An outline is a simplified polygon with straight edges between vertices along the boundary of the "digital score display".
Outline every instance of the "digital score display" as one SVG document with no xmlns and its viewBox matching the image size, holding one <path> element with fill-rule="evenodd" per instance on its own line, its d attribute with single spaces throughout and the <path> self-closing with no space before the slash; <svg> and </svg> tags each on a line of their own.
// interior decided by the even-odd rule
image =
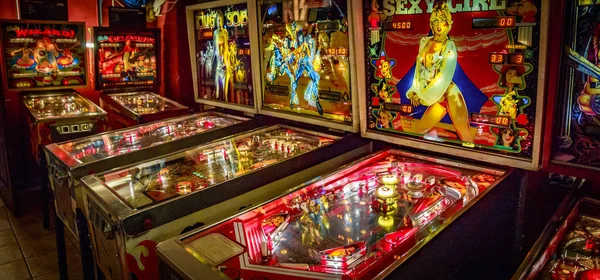
<svg viewBox="0 0 600 280">
<path fill-rule="evenodd" d="M 500 64 L 519 65 L 523 65 L 524 63 L 524 55 L 521 53 L 503 54 L 505 53 L 497 53 L 493 52 L 495 53 L 489 53 L 489 57 L 488 62 L 491 64 Z"/>
<path fill-rule="evenodd" d="M 412 30 L 412 22 L 410 21 L 395 21 L 393 22 L 384 22 L 383 25 L 383 30 L 387 31 L 400 30 Z"/>
<path fill-rule="evenodd" d="M 504 58 L 505 54 L 499 53 L 490 53 L 489 56 L 489 63 L 492 64 L 504 64 L 505 60 Z"/>
<path fill-rule="evenodd" d="M 515 26 L 515 17 L 496 17 L 492 18 L 474 18 L 472 22 L 472 27 L 475 28 L 514 28 Z"/>
<path fill-rule="evenodd" d="M 413 113 L 413 111 L 414 107 L 412 105 L 408 104 L 402 104 L 388 103 L 384 103 L 384 109 L 388 111 L 392 111 L 401 113 L 403 115 L 409 115 Z"/>
<path fill-rule="evenodd" d="M 520 53 L 516 54 L 509 54 L 508 57 L 508 62 L 509 64 L 522 65 L 524 62 L 524 55 Z"/>
<path fill-rule="evenodd" d="M 472 123 L 488 125 L 499 126 L 504 127 L 508 127 L 511 122 L 510 121 L 510 117 L 507 116 L 489 115 L 475 113 L 471 113 L 471 121 Z"/>
</svg>

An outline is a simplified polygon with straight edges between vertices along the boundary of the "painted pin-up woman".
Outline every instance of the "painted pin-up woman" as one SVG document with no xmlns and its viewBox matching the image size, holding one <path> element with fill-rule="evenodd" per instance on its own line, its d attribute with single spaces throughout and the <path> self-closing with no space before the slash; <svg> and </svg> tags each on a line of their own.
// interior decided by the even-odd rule
<svg viewBox="0 0 600 280">
<path fill-rule="evenodd" d="M 449 39 L 448 35 L 453 23 L 451 13 L 445 2 L 437 2 L 434 7 L 430 19 L 430 26 L 433 36 L 423 37 L 420 41 L 413 81 L 407 92 L 407 97 L 413 106 L 423 105 L 428 107 L 416 126 L 416 133 L 425 134 L 443 119 L 448 113 L 458 136 L 463 142 L 473 142 L 473 136 L 470 131 L 469 115 L 466 103 L 462 93 L 456 84 L 452 81 L 457 65 L 457 52 L 454 42 Z"/>
</svg>

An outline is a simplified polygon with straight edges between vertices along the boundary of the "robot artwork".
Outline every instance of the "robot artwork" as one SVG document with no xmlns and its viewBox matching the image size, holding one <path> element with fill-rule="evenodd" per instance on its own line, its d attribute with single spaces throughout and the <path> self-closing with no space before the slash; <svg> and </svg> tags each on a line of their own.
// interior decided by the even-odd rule
<svg viewBox="0 0 600 280">
<path fill-rule="evenodd" d="M 250 63 L 250 41 L 247 23 L 247 8 L 245 3 L 234 5 L 194 11 L 195 35 L 194 41 L 196 56 L 196 74 L 197 98 L 201 100 L 210 100 L 241 105 L 253 106 L 254 102 L 252 90 Z"/>
<path fill-rule="evenodd" d="M 284 1 L 277 3 L 266 1 L 259 1 L 260 16 L 262 28 L 261 47 L 263 63 L 262 73 L 264 81 L 263 108 L 312 116 L 340 122 L 352 122 L 352 106 L 350 82 L 350 55 L 347 7 L 346 1 L 316 1 L 303 4 L 296 1 Z"/>
<path fill-rule="evenodd" d="M 298 27 L 295 21 L 287 27 L 287 35 L 283 40 L 275 34 L 272 38 L 273 55 L 269 65 L 270 71 L 267 75 L 267 81 L 272 82 L 280 75 L 287 75 L 290 79 L 290 109 L 292 109 L 300 104 L 297 94 L 298 84 L 300 78 L 306 75 L 310 80 L 304 91 L 304 98 L 311 107 L 316 108 L 319 114 L 323 116 L 323 109 L 319 101 L 318 88 L 320 77 L 314 66 L 315 60 L 320 54 L 316 49 L 316 43 L 314 38 L 309 34 L 304 37 L 302 29 Z"/>
</svg>

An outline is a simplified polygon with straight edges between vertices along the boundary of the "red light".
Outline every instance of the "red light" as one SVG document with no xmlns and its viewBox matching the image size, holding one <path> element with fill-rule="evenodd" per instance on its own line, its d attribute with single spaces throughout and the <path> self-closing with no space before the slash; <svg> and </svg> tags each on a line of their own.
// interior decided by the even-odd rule
<svg viewBox="0 0 600 280">
<path fill-rule="evenodd" d="M 371 28 L 377 28 L 378 26 L 378 20 L 375 18 L 371 18 L 370 20 Z"/>
</svg>

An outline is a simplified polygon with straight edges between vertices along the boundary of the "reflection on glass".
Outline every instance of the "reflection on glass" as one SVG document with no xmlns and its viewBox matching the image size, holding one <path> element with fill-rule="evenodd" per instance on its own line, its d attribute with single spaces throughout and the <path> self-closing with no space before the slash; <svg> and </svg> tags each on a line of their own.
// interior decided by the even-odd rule
<svg viewBox="0 0 600 280">
<path fill-rule="evenodd" d="M 94 104 L 79 95 L 69 92 L 64 92 L 64 93 L 32 95 L 27 95 L 23 96 L 23 101 L 32 114 L 37 118 L 52 118 L 71 117 L 88 115 L 103 114 L 103 112 Z"/>
<path fill-rule="evenodd" d="M 167 111 L 181 109 L 186 108 L 175 102 L 149 92 L 134 92 L 136 93 L 115 94 L 109 96 L 116 102 L 138 115 L 153 114 L 162 112 Z"/>
<path fill-rule="evenodd" d="M 134 208 L 139 208 L 177 196 L 200 190 L 273 164 L 330 143 L 334 140 L 283 128 L 262 130 L 255 133 L 206 145 L 162 159 L 140 164 L 133 167 L 98 176 L 104 183 Z"/>
<path fill-rule="evenodd" d="M 459 211 L 493 184 L 498 179 L 497 175 L 437 164 L 397 154 L 393 151 L 381 153 L 296 191 L 261 206 L 259 211 L 249 211 L 183 240 L 188 252 L 202 256 L 211 255 L 195 244 L 218 234 L 246 247 L 237 254 L 243 253 L 251 266 L 262 269 L 240 269 L 239 278 L 262 276 L 277 279 L 291 273 L 303 279 L 325 278 L 333 276 L 328 274 L 343 275 L 342 279 L 373 279 L 380 269 L 388 266 L 409 250 L 438 230 L 441 225 L 449 222 Z M 225 259 L 214 262 L 223 269 L 237 267 L 240 258 L 229 256 Z"/>
<path fill-rule="evenodd" d="M 130 129 L 119 130 L 101 135 L 84 138 L 62 144 L 59 147 L 81 163 L 87 163 L 103 159 L 111 156 L 124 154 L 144 148 L 187 137 L 207 131 L 212 129 L 216 129 L 232 125 L 240 122 L 239 120 L 217 115 L 206 115 L 201 115 L 188 116 L 171 120 L 162 121 Z"/>
</svg>

